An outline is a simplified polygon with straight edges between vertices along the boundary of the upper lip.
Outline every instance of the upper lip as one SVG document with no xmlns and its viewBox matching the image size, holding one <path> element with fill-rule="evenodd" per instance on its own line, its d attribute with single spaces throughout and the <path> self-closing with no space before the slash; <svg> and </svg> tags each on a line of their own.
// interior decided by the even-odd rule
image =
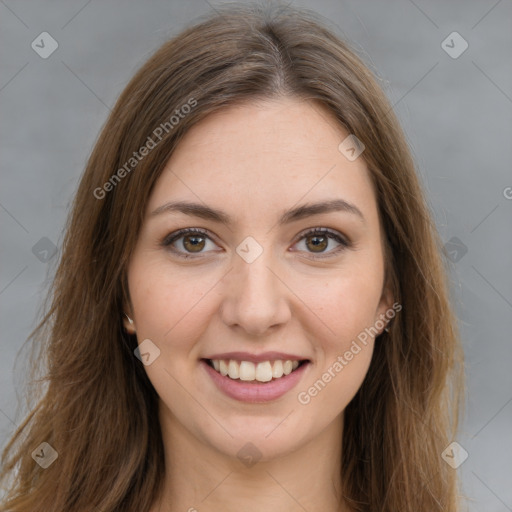
<svg viewBox="0 0 512 512">
<path fill-rule="evenodd" d="M 207 357 L 204 359 L 219 360 L 229 360 L 231 359 L 239 361 L 249 361 L 255 363 L 266 361 L 281 360 L 285 361 L 287 360 L 298 361 L 307 360 L 307 358 L 297 355 L 274 351 L 265 352 L 257 354 L 246 352 L 235 351 L 237 352 L 227 352 L 215 354 Z"/>
</svg>

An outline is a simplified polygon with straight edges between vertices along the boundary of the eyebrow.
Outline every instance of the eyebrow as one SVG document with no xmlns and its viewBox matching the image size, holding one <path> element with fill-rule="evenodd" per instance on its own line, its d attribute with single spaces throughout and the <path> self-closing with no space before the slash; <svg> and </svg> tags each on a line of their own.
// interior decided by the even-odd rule
<svg viewBox="0 0 512 512">
<path fill-rule="evenodd" d="M 279 225 L 287 224 L 315 215 L 334 212 L 346 212 L 355 215 L 365 222 L 364 214 L 353 204 L 342 199 L 335 199 L 316 203 L 308 203 L 284 212 L 278 220 Z M 151 217 L 164 213 L 173 212 L 179 212 L 187 215 L 194 216 L 220 223 L 228 226 L 233 224 L 233 220 L 228 214 L 221 210 L 215 209 L 203 204 L 183 201 L 168 202 L 158 207 L 151 213 Z"/>
</svg>

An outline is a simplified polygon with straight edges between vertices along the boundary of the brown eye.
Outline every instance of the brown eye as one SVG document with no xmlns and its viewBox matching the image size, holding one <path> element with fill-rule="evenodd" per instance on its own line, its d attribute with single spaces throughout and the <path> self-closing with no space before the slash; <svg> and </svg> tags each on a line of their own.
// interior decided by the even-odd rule
<svg viewBox="0 0 512 512">
<path fill-rule="evenodd" d="M 297 243 L 304 243 L 305 247 L 304 251 L 308 254 L 310 258 L 324 258 L 335 255 L 347 248 L 351 247 L 351 243 L 340 234 L 325 228 L 314 228 L 303 234 Z M 199 255 L 206 254 L 213 251 L 206 250 L 208 243 L 215 245 L 207 231 L 196 228 L 185 228 L 169 235 L 162 240 L 161 245 L 167 248 L 177 255 L 184 258 L 190 258 L 194 255 Z M 331 242 L 337 243 L 338 247 L 327 250 Z"/>
<path fill-rule="evenodd" d="M 205 237 L 203 236 L 191 235 L 187 235 L 183 237 L 182 236 L 183 240 L 182 245 L 187 251 L 194 252 L 199 252 L 204 249 L 205 243 Z"/>
<path fill-rule="evenodd" d="M 184 258 L 194 257 L 194 254 L 201 255 L 212 251 L 206 250 L 208 243 L 215 245 L 206 232 L 198 228 L 185 228 L 169 235 L 162 240 L 161 245 L 167 248 L 177 255 Z"/>
<path fill-rule="evenodd" d="M 324 235 L 320 236 L 316 235 L 311 235 L 306 238 L 306 246 L 314 252 L 323 252 L 327 248 L 328 244 L 328 237 Z"/>
<path fill-rule="evenodd" d="M 298 244 L 304 243 L 305 249 L 304 249 L 310 258 L 325 258 L 336 255 L 345 249 L 351 246 L 351 243 L 340 234 L 327 228 L 314 228 L 302 234 Z M 338 247 L 335 246 L 332 250 L 327 250 L 331 241 L 338 244 Z"/>
</svg>

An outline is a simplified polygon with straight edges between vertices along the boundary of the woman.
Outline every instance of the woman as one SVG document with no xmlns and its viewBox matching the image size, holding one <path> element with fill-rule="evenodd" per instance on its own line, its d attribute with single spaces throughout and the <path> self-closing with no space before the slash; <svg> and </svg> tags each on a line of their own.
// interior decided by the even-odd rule
<svg viewBox="0 0 512 512">
<path fill-rule="evenodd" d="M 402 133 L 386 99 L 367 68 L 348 47 L 311 14 L 289 8 L 268 11 L 249 7 L 228 7 L 165 43 L 136 74 L 120 97 L 95 146 L 77 192 L 47 313 L 33 334 L 48 358 L 47 388 L 3 452 L 3 478 L 14 477 L 1 511 L 135 511 L 294 510 L 409 512 L 458 511 L 456 476 L 440 455 L 456 435 L 461 379 L 461 354 L 455 318 L 450 305 L 439 240 Z"/>
</svg>

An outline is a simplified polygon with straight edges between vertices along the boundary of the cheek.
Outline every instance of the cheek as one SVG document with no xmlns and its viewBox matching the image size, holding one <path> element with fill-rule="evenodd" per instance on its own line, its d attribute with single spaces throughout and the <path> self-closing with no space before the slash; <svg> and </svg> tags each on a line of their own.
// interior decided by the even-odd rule
<svg viewBox="0 0 512 512">
<path fill-rule="evenodd" d="M 376 319 L 375 317 L 382 291 L 382 276 L 377 272 L 371 272 L 367 267 L 358 269 L 352 268 L 342 269 L 336 274 L 331 273 L 324 278 L 320 277 L 306 280 L 298 280 L 293 287 L 297 294 L 320 321 L 323 337 L 329 345 L 338 350 L 342 350 L 348 341 L 365 329 L 373 325 Z"/>
<path fill-rule="evenodd" d="M 317 352 L 318 364 L 305 386 L 300 390 L 303 394 L 298 397 L 301 404 L 310 403 L 319 408 L 319 412 L 331 418 L 345 408 L 355 395 L 364 380 L 372 358 L 374 343 L 372 327 L 375 323 L 375 316 L 381 295 L 381 276 L 365 267 L 364 271 L 340 272 L 337 277 L 316 281 L 316 286 L 301 287 L 299 294 L 310 309 L 320 321 L 316 324 L 322 327 L 316 332 L 315 341 Z"/>
<path fill-rule="evenodd" d="M 164 261 L 153 261 L 146 259 L 143 263 L 142 259 L 135 259 L 130 268 L 129 276 L 130 296 L 136 315 L 137 332 L 139 339 L 149 338 L 154 340 L 164 347 L 172 342 L 174 348 L 187 343 L 187 338 L 191 338 L 193 331 L 201 330 L 201 324 L 205 321 L 207 301 L 207 292 L 211 292 L 217 281 L 210 273 L 194 276 L 190 272 L 175 268 L 171 270 L 171 266 Z"/>
</svg>

